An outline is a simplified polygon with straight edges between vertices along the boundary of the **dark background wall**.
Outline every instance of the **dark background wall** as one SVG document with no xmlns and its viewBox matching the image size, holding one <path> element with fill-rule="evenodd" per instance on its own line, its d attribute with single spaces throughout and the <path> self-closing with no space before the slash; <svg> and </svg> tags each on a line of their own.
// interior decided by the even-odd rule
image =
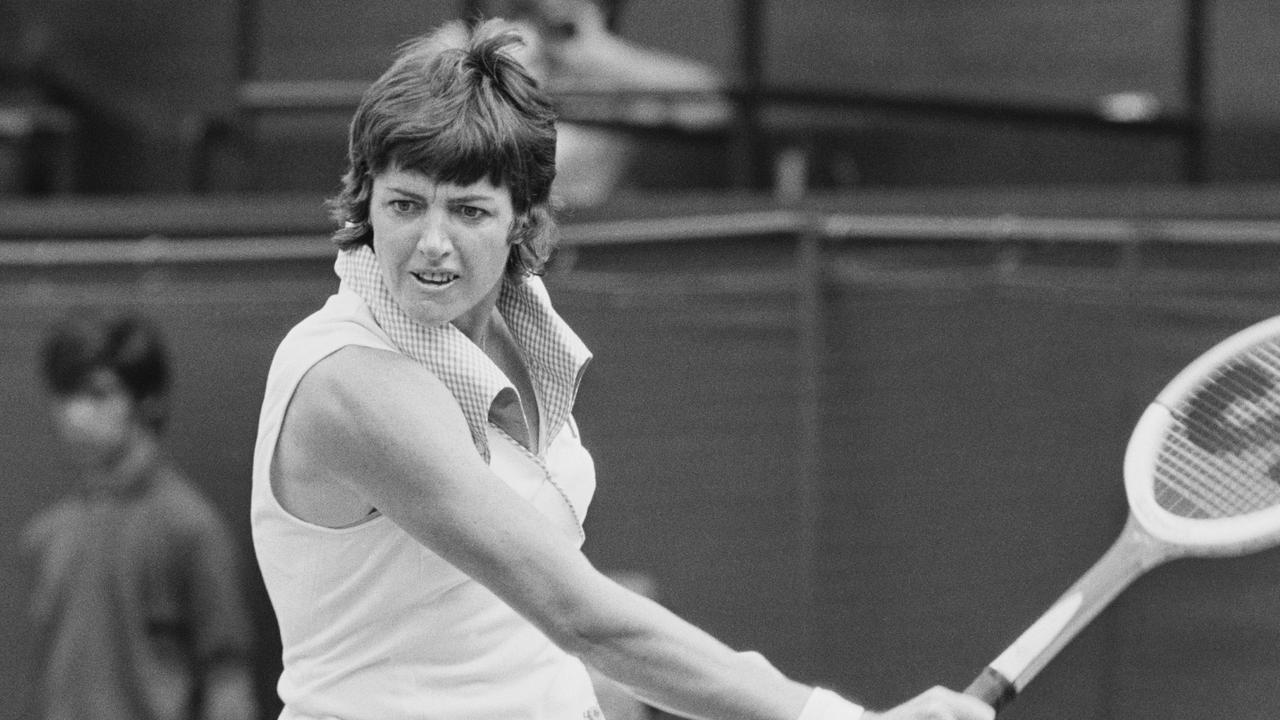
<svg viewBox="0 0 1280 720">
<path fill-rule="evenodd" d="M 629 40 L 707 63 L 740 85 L 755 63 L 767 88 L 1091 111 L 1107 93 L 1145 91 L 1170 118 L 1192 109 L 1185 73 L 1189 8 L 1204 8 L 1204 109 L 1209 179 L 1224 181 L 1273 179 L 1278 173 L 1276 119 L 1280 94 L 1271 78 L 1280 60 L 1273 38 L 1280 29 L 1280 12 L 1263 0 L 1224 3 L 1166 0 L 996 3 L 951 3 L 934 0 L 848 3 L 831 0 L 712 0 L 696 3 L 651 0 L 615 3 L 617 32 Z M 12 0 L 3 11 L 0 59 L 12 79 L 23 73 L 76 110 L 81 127 L 75 186 L 89 192 L 171 191 L 189 186 L 191 158 L 205 122 L 234 114 L 236 85 L 243 80 L 371 80 L 384 66 L 397 43 L 476 4 L 458 1 L 346 3 L 218 0 L 191 6 L 149 0 Z M 823 161 L 814 179 L 841 186 L 1034 182 L 1165 181 L 1179 179 L 1180 147 L 1167 135 L 1074 129 L 1052 124 L 844 109 L 836 112 L 790 107 L 766 113 L 762 121 L 767 145 L 808 145 Z M 223 188 L 329 190 L 340 171 L 345 112 L 261 118 L 257 144 L 215 167 L 215 184 Z M 636 182 L 651 187 L 676 181 L 699 158 L 722 158 L 724 150 L 714 137 L 695 141 L 652 138 L 651 167 L 637 169 Z M 757 6 L 760 42 L 746 45 L 741 24 L 746 6 Z M 728 182 L 721 176 L 698 176 L 705 185 Z"/>
<path fill-rule="evenodd" d="M 812 264 L 796 245 L 806 219 L 759 197 L 634 201 L 578 218 L 565 228 L 570 241 L 547 280 L 558 306 L 595 352 L 576 411 L 602 481 L 588 523 L 587 553 L 600 568 L 649 576 L 665 604 L 737 647 L 757 649 L 797 677 L 831 685 L 875 706 L 890 704 L 937 682 L 961 687 L 1042 612 L 1115 538 L 1125 513 L 1120 471 L 1127 434 L 1146 403 L 1180 367 L 1220 337 L 1280 310 L 1280 260 L 1274 205 L 1258 193 L 1160 193 L 885 195 L 827 199 L 812 209 L 835 219 Z M 258 630 L 261 692 L 270 715 L 279 660 L 274 624 L 248 549 L 248 482 L 260 389 L 278 337 L 334 289 L 319 207 L 303 204 L 270 215 L 313 219 L 311 240 L 258 235 L 244 261 L 157 261 L 159 246 L 122 242 L 119 259 L 47 264 L 53 254 L 1 245 L 0 385 L 8 389 L 0 445 L 7 481 L 0 484 L 0 547 L 11 547 L 23 522 L 68 487 L 67 471 L 53 448 L 33 365 L 38 340 L 55 316 L 85 305 L 141 310 L 160 321 L 177 350 L 172 452 L 238 527 Z M 1230 561 L 1184 561 L 1143 578 L 1069 648 L 1006 714 L 1011 718 L 1181 719 L 1274 717 L 1280 650 L 1280 562 L 1272 552 Z M 0 599 L 0 647 L 22 648 L 24 591 L 6 554 Z M 18 651 L 0 654 L 0 709 L 17 718 L 27 670 Z M 142 204 L 109 216 L 119 229 L 150 221 L 176 228 L 175 207 Z M 265 209 L 227 204 L 222 214 L 244 220 Z M 295 248 L 276 261 L 268 258 L 274 242 Z M 196 219 L 217 216 L 200 203 L 189 210 Z"/>
</svg>

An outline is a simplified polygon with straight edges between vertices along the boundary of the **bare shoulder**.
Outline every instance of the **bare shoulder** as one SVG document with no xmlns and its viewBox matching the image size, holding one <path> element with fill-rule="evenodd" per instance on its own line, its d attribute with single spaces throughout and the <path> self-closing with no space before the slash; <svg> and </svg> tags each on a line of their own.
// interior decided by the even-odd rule
<svg viewBox="0 0 1280 720">
<path fill-rule="evenodd" d="M 444 386 L 435 376 L 409 357 L 390 350 L 349 344 L 317 362 L 304 376 L 298 388 L 297 395 L 335 395 L 339 398 L 355 400 L 380 387 L 416 386 L 423 390 L 432 385 Z"/>
<path fill-rule="evenodd" d="M 410 466 L 446 466 L 462 450 L 473 452 L 466 420 L 448 388 L 432 373 L 408 357 L 388 350 L 349 345 L 324 358 L 309 370 L 298 385 L 285 416 L 273 464 L 273 487 L 283 506 L 304 519 L 333 527 L 363 518 L 376 506 L 365 491 L 365 484 L 394 481 Z"/>
<path fill-rule="evenodd" d="M 438 419 L 444 423 L 464 421 L 456 400 L 441 380 L 414 360 L 394 351 L 358 346 L 347 346 L 321 360 L 304 376 L 297 389 L 289 412 L 291 417 L 305 415 L 313 422 L 322 423 L 327 430 L 345 429 L 345 434 L 368 434 L 391 422 L 404 422 L 406 412 L 419 420 Z"/>
</svg>

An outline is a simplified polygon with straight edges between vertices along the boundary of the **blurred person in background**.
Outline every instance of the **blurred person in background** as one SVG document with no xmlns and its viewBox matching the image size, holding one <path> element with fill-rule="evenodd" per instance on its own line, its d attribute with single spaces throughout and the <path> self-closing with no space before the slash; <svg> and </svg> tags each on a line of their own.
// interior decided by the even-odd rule
<svg viewBox="0 0 1280 720">
<path fill-rule="evenodd" d="M 702 62 L 626 40 L 609 30 L 603 9 L 592 0 L 505 0 L 489 5 L 519 25 L 525 44 L 521 51 L 521 63 L 549 94 L 571 109 L 575 117 L 592 122 L 558 122 L 554 194 L 568 209 L 600 205 L 626 184 L 638 151 L 636 130 L 671 127 L 688 133 L 728 127 L 734 119 L 726 81 L 714 68 Z"/>
<path fill-rule="evenodd" d="M 256 712 L 249 669 L 249 622 L 242 596 L 241 568 L 230 530 L 212 504 L 172 464 L 162 448 L 169 387 L 169 361 L 160 334 L 138 317 L 105 318 L 83 312 L 55 324 L 42 349 L 41 372 L 48 392 L 58 442 L 80 472 L 76 489 L 32 520 L 23 532 L 23 547 L 31 572 L 33 645 L 31 718 L 41 720 L 249 720 Z"/>
<path fill-rule="evenodd" d="M 857 720 L 864 709 L 832 692 L 790 680 L 756 653 L 734 651 L 651 600 L 598 572 L 581 552 L 584 516 L 596 485 L 594 466 L 571 416 L 575 393 L 590 352 L 552 307 L 540 275 L 556 239 L 550 191 L 555 174 L 556 124 L 550 101 L 519 61 L 520 37 L 499 20 L 470 27 L 457 22 L 405 46 L 388 71 L 368 88 L 351 122 L 348 173 L 335 200 L 338 292 L 285 336 L 269 369 L 255 452 L 251 518 L 256 553 L 279 624 L 283 647 L 282 718 L 505 720 L 543 718 L 602 719 L 587 664 L 650 705 L 684 717 L 728 720 Z M 876 718 L 990 720 L 993 710 L 974 698 L 937 687 Z"/>
</svg>

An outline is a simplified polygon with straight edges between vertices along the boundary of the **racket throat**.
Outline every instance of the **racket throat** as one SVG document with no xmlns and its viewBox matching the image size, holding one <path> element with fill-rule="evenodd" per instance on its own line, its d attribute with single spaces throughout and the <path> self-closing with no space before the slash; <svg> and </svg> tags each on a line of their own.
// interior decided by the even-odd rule
<svg viewBox="0 0 1280 720">
<path fill-rule="evenodd" d="M 1154 539 L 1131 514 L 1123 531 L 1105 554 L 1058 599 L 1051 607 L 990 665 L 990 669 L 1010 682 L 1014 694 L 1022 690 L 1060 650 L 1064 647 L 1113 600 L 1138 577 L 1152 568 L 1172 558 L 1174 554 L 1168 546 Z"/>
</svg>

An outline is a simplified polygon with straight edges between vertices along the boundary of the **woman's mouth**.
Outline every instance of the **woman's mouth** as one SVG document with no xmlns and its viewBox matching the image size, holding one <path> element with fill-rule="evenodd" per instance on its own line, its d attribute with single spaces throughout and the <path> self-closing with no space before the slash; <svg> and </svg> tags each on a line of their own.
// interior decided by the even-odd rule
<svg viewBox="0 0 1280 720">
<path fill-rule="evenodd" d="M 411 272 L 410 274 L 421 284 L 432 287 L 443 287 L 448 285 L 461 277 L 455 273 L 444 271 L 428 271 L 426 272 Z"/>
</svg>

